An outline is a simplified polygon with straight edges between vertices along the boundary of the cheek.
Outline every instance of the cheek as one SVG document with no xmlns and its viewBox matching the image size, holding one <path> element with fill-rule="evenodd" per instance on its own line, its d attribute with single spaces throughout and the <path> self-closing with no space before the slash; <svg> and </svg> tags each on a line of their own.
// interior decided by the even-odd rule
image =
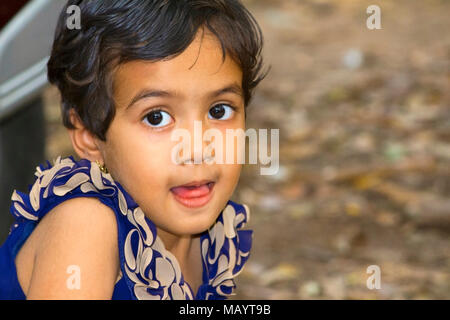
<svg viewBox="0 0 450 320">
<path fill-rule="evenodd" d="M 149 214 L 153 212 L 160 212 L 164 209 L 162 199 L 166 198 L 168 191 L 167 185 L 170 178 L 170 170 L 167 169 L 167 161 L 160 151 L 156 152 L 149 152 L 149 150 L 140 150 L 139 152 L 131 151 L 130 147 L 130 151 L 123 154 L 118 159 L 116 168 L 117 176 L 113 176 L 116 181 L 122 185 L 124 189 L 128 192 L 133 199 L 145 212 Z"/>
<path fill-rule="evenodd" d="M 127 130 L 120 130 L 120 134 L 114 135 L 112 130 L 107 149 L 107 157 L 105 160 L 114 179 L 120 183 L 124 188 L 132 193 L 136 190 L 139 194 L 141 190 L 147 194 L 147 189 L 156 186 L 154 185 L 165 186 L 168 174 L 166 169 L 170 158 L 170 144 L 163 140 L 156 140 L 147 135 L 138 133 L 134 130 L 134 134 L 126 134 Z M 159 190 L 162 188 L 157 188 L 154 190 Z"/>
<path fill-rule="evenodd" d="M 223 180 L 224 187 L 226 190 L 226 197 L 230 197 L 233 192 L 238 182 L 240 175 L 242 167 L 242 165 L 236 164 L 225 164 L 221 166 L 222 176 L 222 177 L 226 177 Z"/>
<path fill-rule="evenodd" d="M 216 125 L 213 129 L 218 131 L 218 136 L 214 136 L 213 141 L 208 147 L 214 151 L 219 163 L 234 164 L 241 164 L 245 162 L 245 146 L 246 142 L 245 133 L 245 123 L 241 114 L 238 114 L 236 119 L 231 123 L 224 122 L 223 124 Z"/>
</svg>

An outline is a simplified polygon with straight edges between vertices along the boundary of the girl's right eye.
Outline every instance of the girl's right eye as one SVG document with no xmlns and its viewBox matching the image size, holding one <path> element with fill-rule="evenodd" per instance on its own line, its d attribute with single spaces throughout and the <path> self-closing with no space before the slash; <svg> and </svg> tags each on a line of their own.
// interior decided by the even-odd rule
<svg viewBox="0 0 450 320">
<path fill-rule="evenodd" d="M 170 124 L 172 120 L 172 117 L 167 112 L 160 110 L 154 110 L 156 111 L 152 111 L 145 116 L 143 120 L 144 122 L 145 123 L 152 127 L 156 128 L 160 128 L 166 126 Z"/>
</svg>

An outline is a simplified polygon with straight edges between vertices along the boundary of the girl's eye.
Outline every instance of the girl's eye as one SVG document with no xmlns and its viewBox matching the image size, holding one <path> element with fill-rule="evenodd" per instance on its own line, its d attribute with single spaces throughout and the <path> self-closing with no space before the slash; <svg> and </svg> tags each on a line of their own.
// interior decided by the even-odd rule
<svg viewBox="0 0 450 320">
<path fill-rule="evenodd" d="M 209 111 L 208 117 L 209 119 L 222 120 L 226 120 L 230 118 L 233 114 L 234 112 L 234 108 L 226 104 L 219 104 L 217 105 L 212 107 Z"/>
<path fill-rule="evenodd" d="M 172 119 L 172 118 L 167 112 L 160 110 L 155 110 L 157 111 L 152 111 L 145 116 L 144 121 L 146 123 L 150 126 L 153 127 L 158 128 L 166 126 L 171 123 Z"/>
</svg>

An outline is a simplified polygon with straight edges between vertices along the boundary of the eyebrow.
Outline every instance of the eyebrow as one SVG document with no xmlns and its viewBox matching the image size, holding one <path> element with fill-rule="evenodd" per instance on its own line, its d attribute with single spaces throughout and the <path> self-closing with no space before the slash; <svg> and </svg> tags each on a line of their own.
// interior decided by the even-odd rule
<svg viewBox="0 0 450 320">
<path fill-rule="evenodd" d="M 133 105 L 140 100 L 148 98 L 165 97 L 169 98 L 178 96 L 176 93 L 170 91 L 160 90 L 149 88 L 145 88 L 135 95 L 126 109 L 130 108 Z M 244 96 L 241 86 L 236 83 L 234 83 L 225 87 L 211 92 L 207 94 L 208 99 L 214 98 L 227 93 L 232 93 L 237 95 L 243 98 Z"/>
</svg>

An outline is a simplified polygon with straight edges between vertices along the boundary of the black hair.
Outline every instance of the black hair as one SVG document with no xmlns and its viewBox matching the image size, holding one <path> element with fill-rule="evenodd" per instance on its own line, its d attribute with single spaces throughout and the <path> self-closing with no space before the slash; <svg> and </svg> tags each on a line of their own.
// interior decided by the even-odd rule
<svg viewBox="0 0 450 320">
<path fill-rule="evenodd" d="M 148 60 L 153 62 L 170 59 L 180 54 L 191 44 L 200 28 L 207 27 L 220 41 L 224 61 L 227 54 L 239 65 L 243 73 L 242 86 L 244 93 L 244 104 L 246 108 L 252 97 L 254 89 L 267 73 L 262 71 L 262 54 L 263 38 L 261 30 L 255 19 L 239 0 L 73 0 L 69 0 L 59 17 L 50 59 L 48 63 L 48 80 L 61 91 L 63 124 L 70 129 L 75 128 L 70 119 L 70 110 L 74 109 L 84 126 L 102 140 L 106 141 L 106 132 L 115 114 L 113 95 L 113 72 L 118 65 L 135 60 Z M 76 4 L 81 10 L 81 30 L 67 28 L 67 8 Z"/>
</svg>

